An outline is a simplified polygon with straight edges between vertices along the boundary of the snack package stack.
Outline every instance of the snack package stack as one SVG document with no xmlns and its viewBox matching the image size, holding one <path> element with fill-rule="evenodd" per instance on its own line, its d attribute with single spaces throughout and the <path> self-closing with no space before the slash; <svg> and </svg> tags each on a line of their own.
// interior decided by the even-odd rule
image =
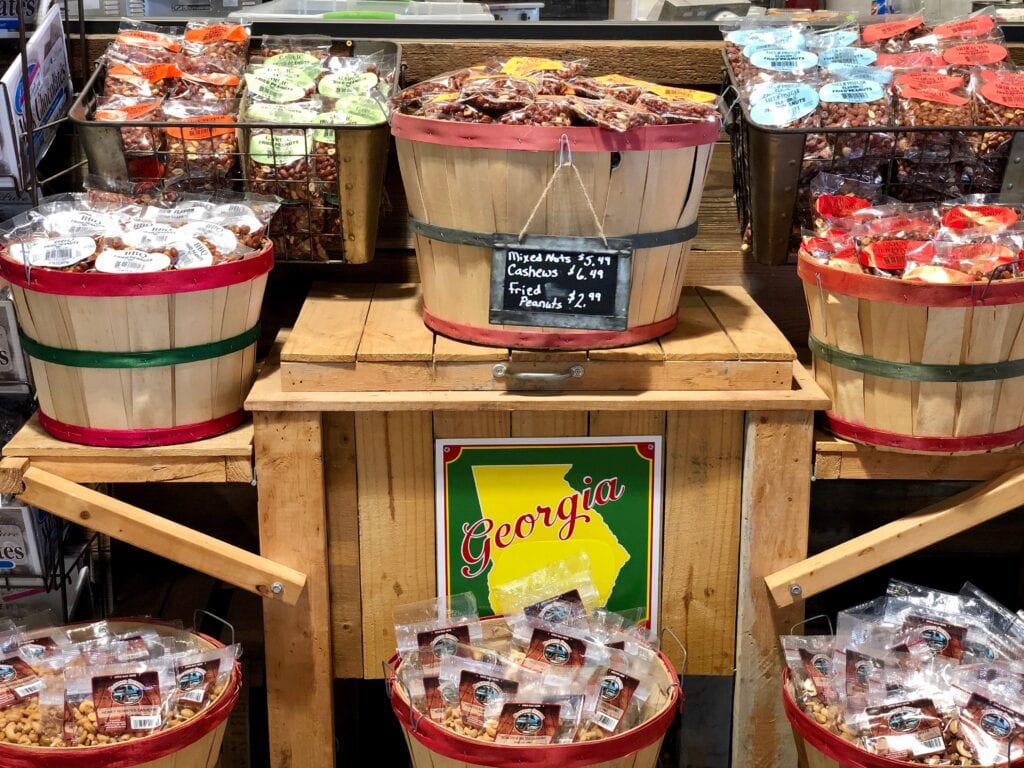
<svg viewBox="0 0 1024 768">
<path fill-rule="evenodd" d="M 400 607 L 395 612 L 395 631 L 400 660 L 395 678 L 416 711 L 459 736 L 502 745 L 544 745 L 594 741 L 625 732 L 653 716 L 649 703 L 660 688 L 671 686 L 646 626 L 639 623 L 640 609 L 618 614 L 599 608 L 600 598 L 585 557 L 559 563 L 503 586 L 501 598 L 505 617 L 481 621 L 473 594 L 465 593 Z"/>
<path fill-rule="evenodd" d="M 174 203 L 155 198 L 150 203 L 133 202 L 129 196 L 87 193 L 64 194 L 44 199 L 36 208 L 0 226 L 1 257 L 33 269 L 119 274 L 168 271 L 207 267 L 252 257 L 262 247 L 271 219 L 280 205 L 275 197 L 226 193 L 189 193 L 178 196 Z"/>
<path fill-rule="evenodd" d="M 57 626 L 49 612 L 14 622 L 0 621 L 0 666 L 6 671 L 0 686 L 0 743 L 25 748 L 70 748 L 123 743 L 164 731 L 192 720 L 214 704 L 229 685 L 241 646 L 212 648 L 178 626 L 146 625 L 126 630 L 127 625 L 106 621 L 70 627 Z"/>
<path fill-rule="evenodd" d="M 586 60 L 568 61 L 519 56 L 495 60 L 438 76 L 405 89 L 392 99 L 393 107 L 404 114 L 454 122 L 499 123 L 511 125 L 562 126 L 588 126 L 623 132 L 652 125 L 678 124 L 714 121 L 719 117 L 716 95 L 705 92 L 669 87 L 615 74 L 585 77 Z"/>
<path fill-rule="evenodd" d="M 975 195 L 938 203 L 901 203 L 882 196 L 880 183 L 820 173 L 811 184 L 814 214 L 811 228 L 804 229 L 799 253 L 832 268 L 915 282 L 957 284 L 1020 279 L 1024 234 L 1019 203 L 1007 203 L 996 196 Z"/>
<path fill-rule="evenodd" d="M 862 26 L 850 22 L 825 30 L 764 17 L 729 22 L 722 27 L 732 81 L 751 121 L 765 127 L 803 130 L 805 137 L 801 185 L 821 171 L 859 178 L 878 177 L 895 201 L 937 203 L 951 196 L 999 192 L 1014 132 L 998 128 L 1016 128 L 1024 124 L 1024 107 L 1019 102 L 1022 74 L 1014 67 L 992 7 L 931 27 L 921 15 L 899 16 Z M 811 216 L 808 197 L 800 198 L 794 222 L 794 238 Z M 812 129 L 858 129 L 854 132 L 815 133 Z"/>
<path fill-rule="evenodd" d="M 245 175 L 253 192 L 278 195 L 284 203 L 271 228 L 275 243 L 283 258 L 325 260 L 341 246 L 340 182 L 337 156 L 338 126 L 366 126 L 386 123 L 390 109 L 388 100 L 396 80 L 397 60 L 383 54 L 343 57 L 331 55 L 331 39 L 319 36 L 267 36 L 249 64 L 244 75 L 247 88 L 243 122 L 255 125 L 248 131 Z"/>
<path fill-rule="evenodd" d="M 794 701 L 815 723 L 868 753 L 906 763 L 928 765 L 995 766 L 1024 757 L 1024 627 L 1019 618 L 969 582 L 955 595 L 903 582 L 890 581 L 886 596 L 840 613 L 834 635 L 782 636 L 781 640 Z"/>
</svg>

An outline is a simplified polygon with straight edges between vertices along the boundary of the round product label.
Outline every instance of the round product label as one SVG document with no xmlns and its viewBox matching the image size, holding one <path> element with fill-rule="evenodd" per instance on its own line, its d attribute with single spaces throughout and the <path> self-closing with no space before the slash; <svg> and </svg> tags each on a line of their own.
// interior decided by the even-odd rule
<svg viewBox="0 0 1024 768">
<path fill-rule="evenodd" d="M 241 203 L 229 203 L 216 206 L 213 212 L 215 216 L 220 218 L 233 217 L 243 217 L 253 215 L 253 211 L 249 206 Z"/>
<path fill-rule="evenodd" d="M 313 84 L 314 80 L 301 71 L 279 67 L 264 66 L 258 70 L 245 75 L 246 83 L 250 93 L 264 100 L 280 104 L 298 101 L 306 97 Z"/>
<path fill-rule="evenodd" d="M 168 209 L 150 206 L 143 211 L 142 218 L 147 221 L 161 223 L 178 224 L 199 219 L 206 218 L 214 206 L 210 203 L 203 201 L 186 201 Z"/>
<path fill-rule="evenodd" d="M 170 257 L 161 253 L 150 253 L 140 250 L 131 249 L 122 251 L 113 250 L 105 251 L 98 256 L 95 263 L 97 271 L 108 273 L 145 273 L 162 271 L 170 267 Z"/>
<path fill-rule="evenodd" d="M 43 226 L 46 231 L 66 237 L 93 237 L 101 235 L 112 227 L 113 221 L 111 217 L 87 211 L 68 211 L 49 214 L 43 218 Z"/>
<path fill-rule="evenodd" d="M 785 45 L 789 47 L 802 48 L 806 46 L 806 40 L 799 28 L 786 26 L 778 27 L 765 27 L 737 30 L 726 34 L 726 40 L 742 48 L 752 44 L 760 43 L 774 45 Z"/>
<path fill-rule="evenodd" d="M 834 76 L 844 79 L 851 80 L 867 80 L 879 83 L 883 85 L 888 85 L 892 80 L 892 73 L 886 70 L 873 67 L 856 66 L 837 64 L 828 68 L 829 72 Z"/>
<path fill-rule="evenodd" d="M 1024 75 L 1005 73 L 984 83 L 980 89 L 980 93 L 983 98 L 1001 105 L 1017 109 L 1024 108 Z"/>
<path fill-rule="evenodd" d="M 777 47 L 768 47 L 758 51 L 750 57 L 750 64 L 758 68 L 773 71 L 796 72 L 805 71 L 818 65 L 818 58 L 816 54 L 810 52 Z"/>
<path fill-rule="evenodd" d="M 180 228 L 179 233 L 187 238 L 195 238 L 202 237 L 210 243 L 222 254 L 229 255 L 234 252 L 238 245 L 237 238 L 234 233 L 221 225 L 210 222 L 194 222 Z"/>
<path fill-rule="evenodd" d="M 258 164 L 272 166 L 285 166 L 304 158 L 309 154 L 309 144 L 306 134 L 302 133 L 263 133 L 252 137 L 250 144 L 250 154 L 252 161 Z"/>
<path fill-rule="evenodd" d="M 959 45 L 946 49 L 943 53 L 944 62 L 955 65 L 978 66 L 985 66 L 1001 62 L 1009 57 L 1008 49 L 1001 45 L 993 43 L 975 43 Z"/>
<path fill-rule="evenodd" d="M 886 22 L 870 25 L 863 29 L 862 36 L 863 41 L 869 44 L 892 38 L 910 31 L 924 24 L 924 19 L 921 15 L 898 21 Z"/>
<path fill-rule="evenodd" d="M 91 257 L 96 251 L 96 242 L 91 237 L 68 237 L 45 240 L 39 240 L 28 243 L 15 243 L 10 246 L 9 253 L 14 260 L 36 267 L 60 269 L 72 266 Z"/>
<path fill-rule="evenodd" d="M 310 79 L 314 79 L 320 74 L 322 67 L 320 59 L 310 53 L 292 52 L 275 55 L 266 60 L 265 66 L 296 70 L 301 72 Z"/>
<path fill-rule="evenodd" d="M 986 14 L 980 14 L 969 18 L 937 25 L 933 30 L 933 34 L 940 39 L 960 38 L 965 39 L 982 37 L 987 35 L 995 29 L 995 21 L 992 15 Z"/>
<path fill-rule="evenodd" d="M 175 269 L 188 269 L 212 266 L 214 259 L 213 254 L 204 243 L 194 238 L 175 242 L 174 247 L 179 251 L 175 264 Z"/>
<path fill-rule="evenodd" d="M 311 107 L 298 104 L 286 104 L 260 103 L 249 104 L 246 115 L 248 120 L 255 122 L 262 122 L 280 124 L 307 124 L 315 122 L 317 111 Z"/>
<path fill-rule="evenodd" d="M 823 51 L 819 54 L 819 62 L 822 67 L 830 68 L 835 65 L 866 66 L 872 65 L 877 60 L 877 52 L 864 48 L 834 48 Z"/>
<path fill-rule="evenodd" d="M 807 45 L 810 50 L 823 51 L 831 49 L 835 49 L 844 48 L 853 44 L 858 40 L 859 36 L 857 31 L 850 29 L 838 29 L 807 37 Z"/>
<path fill-rule="evenodd" d="M 819 91 L 821 101 L 831 103 L 867 103 L 882 100 L 885 94 L 883 86 L 879 83 L 867 80 L 844 80 L 839 82 L 826 84 Z"/>
<path fill-rule="evenodd" d="M 814 88 L 808 85 L 795 83 L 774 84 L 771 89 L 761 90 L 755 103 L 752 94 L 750 114 L 753 120 L 763 125 L 780 127 L 788 125 L 813 112 L 819 104 L 819 97 Z"/>
<path fill-rule="evenodd" d="M 324 77 L 318 85 L 318 92 L 323 96 L 334 99 L 349 95 L 362 95 L 376 86 L 379 80 L 376 74 L 371 72 L 332 73 Z"/>
<path fill-rule="evenodd" d="M 136 221 L 129 224 L 122 238 L 126 244 L 135 249 L 147 250 L 161 248 L 173 239 L 177 230 L 170 225 L 144 221 Z"/>
</svg>

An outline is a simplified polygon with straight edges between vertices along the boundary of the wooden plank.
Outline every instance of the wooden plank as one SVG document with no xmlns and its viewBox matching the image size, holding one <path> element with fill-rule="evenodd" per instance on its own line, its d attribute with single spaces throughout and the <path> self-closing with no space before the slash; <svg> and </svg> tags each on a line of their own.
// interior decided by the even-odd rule
<svg viewBox="0 0 1024 768">
<path fill-rule="evenodd" d="M 303 766 L 307 768 L 334 768 L 333 682 L 329 580 L 325 531 L 326 521 L 321 417 L 314 413 L 271 413 L 255 415 L 257 471 L 259 478 L 260 551 L 294 567 L 303 567 L 309 576 L 308 587 L 296 606 L 289 608 L 270 602 L 264 603 L 264 628 L 266 655 L 266 680 L 271 764 L 277 766 Z"/>
<path fill-rule="evenodd" d="M 430 412 L 415 413 L 357 414 L 355 419 L 360 532 L 360 581 L 362 590 L 364 678 L 379 678 L 382 674 L 380 662 L 394 654 L 395 642 L 392 617 L 395 606 L 434 597 L 436 585 L 434 540 L 433 426 Z"/>
<path fill-rule="evenodd" d="M 1024 505 L 1024 467 L 1018 467 L 992 480 L 813 556 L 766 574 L 765 581 L 776 604 L 785 607 L 934 544 Z"/>
<path fill-rule="evenodd" d="M 718 320 L 693 288 L 688 288 L 683 291 L 680 305 L 679 324 L 671 333 L 661 338 L 660 341 L 666 360 L 739 360 L 739 351 Z"/>
<path fill-rule="evenodd" d="M 435 338 L 435 348 L 434 359 L 438 362 L 473 362 L 486 361 L 502 362 L 508 359 L 510 353 L 507 349 L 466 344 L 438 334 Z"/>
<path fill-rule="evenodd" d="M 298 601 L 306 583 L 306 574 L 270 559 L 262 557 L 105 495 L 30 465 L 21 473 L 25 489 L 17 495 L 24 501 L 79 524 L 270 599 L 293 605 Z M 279 591 L 272 591 L 271 585 L 280 585 Z M 20 463 L 19 459 L 4 459 Z"/>
<path fill-rule="evenodd" d="M 430 361 L 433 355 L 434 335 L 422 322 L 418 287 L 413 284 L 378 284 L 367 314 L 356 356 L 359 361 Z"/>
<path fill-rule="evenodd" d="M 666 428 L 666 413 L 659 411 L 639 411 L 611 412 L 594 412 L 589 415 L 590 425 L 589 434 L 593 436 L 621 435 L 630 436 L 664 435 Z"/>
<path fill-rule="evenodd" d="M 735 669 L 739 534 L 743 456 L 744 420 L 743 413 L 717 412 L 688 412 L 667 414 L 666 440 L 664 545 L 662 579 L 662 624 L 674 631 L 688 649 L 688 673 L 699 675 L 728 675 Z"/>
<path fill-rule="evenodd" d="M 184 483 L 220 483 L 251 482 L 253 477 L 251 459 L 237 461 L 220 458 L 187 457 L 168 463 L 158 459 L 98 458 L 63 456 L 54 458 L 46 457 L 33 459 L 32 465 L 44 471 L 51 472 L 75 483 L 134 483 L 157 482 Z"/>
<path fill-rule="evenodd" d="M 747 417 L 742 499 L 736 662 L 737 666 L 734 702 L 732 765 L 747 768 L 774 768 L 796 764 L 791 731 L 782 709 L 779 682 L 781 675 L 781 655 L 778 651 L 778 637 L 800 618 L 800 611 L 777 612 L 762 579 L 781 567 L 806 556 L 809 512 L 813 414 L 809 412 L 752 411 Z"/>
<path fill-rule="evenodd" d="M 740 359 L 751 359 L 791 361 L 797 357 L 794 349 L 768 317 L 743 289 L 735 286 L 701 287 L 695 289 L 725 330 L 739 352 Z"/>
<path fill-rule="evenodd" d="M 358 503 L 356 469 L 357 463 L 354 416 L 350 413 L 334 413 L 323 416 L 323 440 L 329 576 L 332 649 L 334 676 L 340 678 L 361 678 L 363 673 L 362 603 L 359 582 L 360 568 Z"/>
<path fill-rule="evenodd" d="M 511 437 L 544 437 L 553 434 L 564 436 L 586 436 L 588 432 L 588 414 L 583 411 L 574 412 L 570 411 L 552 413 L 548 412 L 536 412 L 521 410 L 511 412 Z"/>
<path fill-rule="evenodd" d="M 433 418 L 435 438 L 489 438 L 508 437 L 511 432 L 511 414 L 507 412 L 489 412 L 475 413 L 436 411 Z"/>
<path fill-rule="evenodd" d="M 304 303 L 292 332 L 281 353 L 281 360 L 295 362 L 354 362 L 373 291 L 373 286 L 350 284 L 347 285 L 316 286 Z"/>
<path fill-rule="evenodd" d="M 665 360 L 665 354 L 659 342 L 655 340 L 643 344 L 617 349 L 599 349 L 591 350 L 586 354 L 590 360 L 599 361 L 650 361 L 659 362 Z"/>
</svg>

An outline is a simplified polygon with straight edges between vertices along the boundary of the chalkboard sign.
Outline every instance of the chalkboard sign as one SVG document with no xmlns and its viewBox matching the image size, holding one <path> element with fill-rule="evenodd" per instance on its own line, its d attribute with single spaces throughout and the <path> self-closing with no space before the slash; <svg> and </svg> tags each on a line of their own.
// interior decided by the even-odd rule
<svg viewBox="0 0 1024 768">
<path fill-rule="evenodd" d="M 632 263 L 632 249 L 628 240 L 608 239 L 607 244 L 599 238 L 531 236 L 520 242 L 513 237 L 497 241 L 493 250 L 490 307 L 489 317 L 492 324 L 547 326 L 586 330 L 625 330 L 627 326 Z"/>
</svg>

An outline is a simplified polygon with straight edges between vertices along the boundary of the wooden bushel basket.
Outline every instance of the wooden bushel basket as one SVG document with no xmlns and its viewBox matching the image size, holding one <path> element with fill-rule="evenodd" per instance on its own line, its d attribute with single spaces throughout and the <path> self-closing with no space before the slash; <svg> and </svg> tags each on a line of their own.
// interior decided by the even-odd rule
<svg viewBox="0 0 1024 768">
<path fill-rule="evenodd" d="M 439 333 L 471 343 L 514 348 L 587 349 L 615 347 L 646 342 L 675 328 L 684 273 L 712 150 L 721 130 L 718 121 L 679 125 L 650 126 L 621 133 L 586 127 L 550 127 L 455 123 L 395 114 L 391 122 L 410 211 L 423 290 L 425 324 Z M 608 238 L 627 238 L 634 243 L 626 330 L 586 330 L 520 325 L 498 325 L 490 323 L 492 245 L 496 238 L 515 238 L 526 226 L 526 234 L 585 237 L 600 235 L 597 222 Z M 558 165 L 564 135 L 583 186 L 566 173 L 549 187 Z"/>
<path fill-rule="evenodd" d="M 522 765 L 534 768 L 583 768 L 588 765 L 603 768 L 655 768 L 664 738 L 677 713 L 682 711 L 684 699 L 679 679 L 670 660 L 659 652 L 661 663 L 658 667 L 659 685 L 653 687 L 649 703 L 655 710 L 655 714 L 639 726 L 621 734 L 596 741 L 545 746 L 519 746 L 499 745 L 462 737 L 448 730 L 412 708 L 407 693 L 392 672 L 397 670 L 398 657 L 390 659 L 387 681 L 393 710 L 402 725 L 413 768 L 473 768 L 477 766 L 500 768 Z"/>
<path fill-rule="evenodd" d="M 910 763 L 872 754 L 847 741 L 818 723 L 802 710 L 795 700 L 789 680 L 789 671 L 785 670 L 783 678 L 783 701 L 785 713 L 793 731 L 801 768 L 920 768 L 921 763 Z M 1008 768 L 1023 768 L 1024 759 L 1017 759 Z M 1007 767 L 1006 755 L 998 765 Z M 1019 743 L 1015 739 L 1014 744 L 1015 752 Z"/>
<path fill-rule="evenodd" d="M 0 765 L 4 768 L 213 768 L 217 765 L 228 718 L 239 699 L 241 688 L 241 667 L 236 663 L 232 678 L 227 687 L 212 705 L 192 719 L 172 729 L 132 741 L 117 744 L 70 748 L 33 748 L 0 744 Z M 184 637 L 192 633 L 161 624 L 131 621 L 110 621 L 112 630 L 122 632 L 138 629 L 154 629 L 164 635 L 174 634 Z M 209 648 L 224 647 L 221 643 L 205 635 L 195 634 Z"/>
<path fill-rule="evenodd" d="M 905 452 L 957 454 L 990 451 L 1024 442 L 1024 280 L 948 285 L 909 282 L 828 268 L 802 254 L 798 266 L 810 317 L 811 340 L 816 380 L 832 399 L 832 409 L 826 413 L 826 425 L 836 436 Z"/>
<path fill-rule="evenodd" d="M 40 406 L 40 424 L 56 438 L 77 443 L 125 447 L 189 442 L 229 431 L 244 418 L 243 402 L 253 382 L 259 316 L 268 273 L 273 265 L 273 248 L 267 240 L 262 250 L 242 260 L 203 268 L 142 274 L 71 273 L 27 268 L 0 254 L 0 275 L 11 284 L 23 346 L 30 359 Z"/>
</svg>

